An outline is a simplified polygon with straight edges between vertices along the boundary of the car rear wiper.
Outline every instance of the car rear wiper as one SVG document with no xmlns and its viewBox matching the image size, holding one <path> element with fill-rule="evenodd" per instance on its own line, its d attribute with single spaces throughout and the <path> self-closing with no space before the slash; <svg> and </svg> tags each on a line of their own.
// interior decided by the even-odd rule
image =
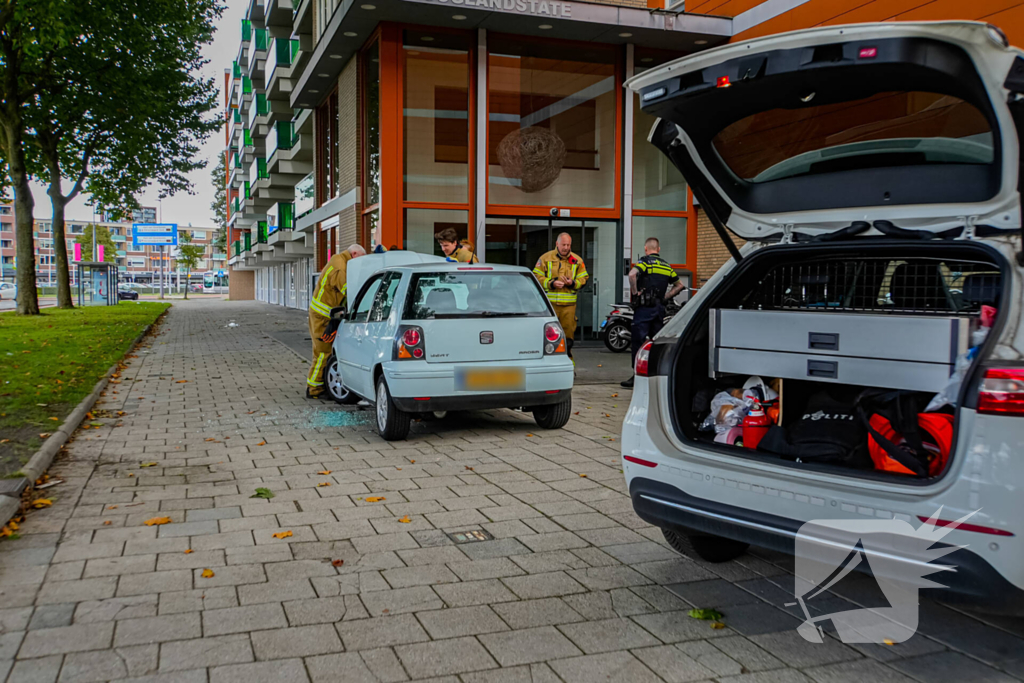
<svg viewBox="0 0 1024 683">
<path fill-rule="evenodd" d="M 524 317 L 530 314 L 524 312 L 507 312 L 485 311 L 481 311 L 478 315 L 485 317 Z"/>
</svg>

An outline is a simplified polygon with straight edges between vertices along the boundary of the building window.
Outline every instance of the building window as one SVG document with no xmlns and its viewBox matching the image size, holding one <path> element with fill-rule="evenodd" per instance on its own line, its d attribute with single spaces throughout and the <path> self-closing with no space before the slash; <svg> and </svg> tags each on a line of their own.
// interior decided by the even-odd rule
<svg viewBox="0 0 1024 683">
<path fill-rule="evenodd" d="M 0 240 L 0 248 L 13 248 L 13 241 L 11 240 Z"/>
<path fill-rule="evenodd" d="M 406 29 L 403 33 L 403 125 L 404 199 L 408 201 L 458 203 L 469 203 L 470 100 L 470 34 Z"/>
<path fill-rule="evenodd" d="M 195 240 L 206 240 L 206 231 L 198 230 L 192 230 L 192 238 Z"/>
<path fill-rule="evenodd" d="M 655 117 L 642 111 L 638 94 L 633 93 L 633 102 L 632 237 L 631 241 L 632 259 L 634 263 L 644 255 L 644 242 L 651 237 L 659 238 L 662 258 L 675 265 L 684 266 L 696 256 L 690 250 L 689 220 L 691 216 L 686 182 L 679 171 L 660 150 L 648 142 L 647 138 L 656 121 Z M 634 57 L 634 73 L 639 74 L 682 55 L 641 48 L 637 48 Z"/>
<path fill-rule="evenodd" d="M 0 206 L 0 215 L 12 215 L 12 208 L 9 206 Z"/>
<path fill-rule="evenodd" d="M 319 149 L 317 169 L 318 199 L 321 205 L 338 195 L 339 129 L 338 93 L 336 89 L 328 96 L 325 102 L 316 108 L 316 121 L 317 137 Z"/>
<path fill-rule="evenodd" d="M 380 41 L 378 37 L 362 55 L 363 107 L 363 168 L 364 208 L 369 209 L 380 202 L 381 173 L 380 124 Z"/>
<path fill-rule="evenodd" d="M 461 239 L 467 239 L 469 235 L 468 211 L 462 210 L 416 209 L 406 209 L 404 213 L 404 223 L 405 227 L 403 249 L 428 254 L 443 256 L 439 246 L 434 238 L 434 234 L 446 228 L 454 228 Z"/>
<path fill-rule="evenodd" d="M 489 38 L 488 75 L 488 201 L 489 205 L 614 209 L 616 205 L 616 168 L 620 81 L 617 71 L 618 51 L 603 46 L 528 40 L 518 37 L 495 35 Z"/>
</svg>

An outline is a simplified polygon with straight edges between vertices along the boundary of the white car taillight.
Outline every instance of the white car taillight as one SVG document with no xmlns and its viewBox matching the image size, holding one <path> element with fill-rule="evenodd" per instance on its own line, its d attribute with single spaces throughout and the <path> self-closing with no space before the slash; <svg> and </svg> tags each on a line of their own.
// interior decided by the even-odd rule
<svg viewBox="0 0 1024 683">
<path fill-rule="evenodd" d="M 1024 415 L 1024 368 L 988 368 L 986 372 L 979 392 L 978 413 L 1009 415 Z"/>
<path fill-rule="evenodd" d="M 552 322 L 546 324 L 544 330 L 544 355 L 550 355 L 566 353 L 566 342 L 564 334 L 559 324 Z"/>
<path fill-rule="evenodd" d="M 653 342 L 648 340 L 637 353 L 635 364 L 635 372 L 636 376 L 649 377 L 649 364 L 650 352 Z"/>
<path fill-rule="evenodd" d="M 425 341 L 422 328 L 415 326 L 402 326 L 399 330 L 395 345 L 394 360 L 422 360 L 425 356 Z"/>
</svg>

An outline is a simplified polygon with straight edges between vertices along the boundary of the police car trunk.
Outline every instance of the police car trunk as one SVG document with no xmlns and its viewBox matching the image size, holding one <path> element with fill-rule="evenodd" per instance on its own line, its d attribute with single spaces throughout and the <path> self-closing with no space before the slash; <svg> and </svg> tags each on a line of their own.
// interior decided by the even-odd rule
<svg viewBox="0 0 1024 683">
<path fill-rule="evenodd" d="M 983 312 L 997 311 L 994 325 L 979 349 L 948 414 L 985 403 L 986 368 L 993 357 L 1021 358 L 1014 336 L 1018 316 L 1020 228 L 1018 121 L 1023 121 L 1018 93 L 1024 92 L 1024 61 L 995 28 L 977 22 L 894 23 L 813 29 L 719 48 L 667 64 L 628 81 L 646 111 L 659 118 L 649 138 L 682 172 L 733 258 L 707 283 L 651 346 L 647 368 L 652 392 L 665 390 L 663 418 L 670 442 L 780 466 L 824 469 L 845 476 L 894 478 L 891 473 L 767 454 L 721 440 L 715 431 L 702 431 L 714 395 L 741 389 L 754 375 L 781 391 L 779 425 L 785 427 L 811 413 L 826 421 L 840 412 L 822 408 L 823 393 L 837 406 L 851 406 L 865 388 L 894 389 L 930 397 L 944 389 L 959 357 L 977 341 Z M 956 419 L 954 440 L 967 438 Z M 901 477 L 899 483 L 920 483 L 920 477 Z"/>
</svg>

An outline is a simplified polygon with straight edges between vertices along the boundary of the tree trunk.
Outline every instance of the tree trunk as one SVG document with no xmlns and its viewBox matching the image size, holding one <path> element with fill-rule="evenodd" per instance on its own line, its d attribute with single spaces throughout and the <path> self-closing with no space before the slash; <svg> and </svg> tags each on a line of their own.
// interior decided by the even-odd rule
<svg viewBox="0 0 1024 683">
<path fill-rule="evenodd" d="M 26 167 L 23 136 L 20 125 L 8 125 L 5 131 L 8 141 L 8 171 L 14 193 L 17 271 L 17 313 L 24 315 L 38 315 L 39 311 L 34 254 L 33 218 L 34 200 L 31 193 L 29 178 Z"/>
<path fill-rule="evenodd" d="M 65 211 L 66 203 L 60 192 L 59 184 L 56 191 L 52 191 L 53 186 L 51 182 L 51 190 L 52 224 L 54 247 L 56 253 L 57 291 L 57 307 L 63 309 L 70 309 L 74 308 L 70 285 L 70 273 L 67 249 L 65 238 Z"/>
</svg>

